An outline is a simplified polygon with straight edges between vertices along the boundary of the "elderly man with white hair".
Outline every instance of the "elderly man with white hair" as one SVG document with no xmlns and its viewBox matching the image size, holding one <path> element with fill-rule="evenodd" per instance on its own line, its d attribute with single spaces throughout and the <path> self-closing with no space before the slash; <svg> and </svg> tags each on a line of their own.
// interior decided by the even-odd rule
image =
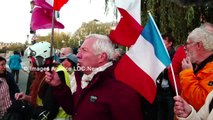
<svg viewBox="0 0 213 120">
<path fill-rule="evenodd" d="M 213 60 L 213 25 L 209 23 L 205 23 L 200 27 L 195 29 L 189 34 L 186 45 L 187 57 L 187 58 L 182 61 L 182 65 L 183 71 L 181 71 L 180 76 L 182 88 L 183 90 L 181 95 L 183 98 L 179 96 L 174 97 L 175 101 L 175 104 L 174 111 L 180 120 L 212 120 L 213 118 L 213 109 L 212 111 L 213 105 Z M 192 65 L 192 64 L 194 64 L 194 70 Z M 198 111 L 197 115 L 196 111 Z"/>
<path fill-rule="evenodd" d="M 86 37 L 84 42 L 79 49 L 77 55 L 79 65 L 75 71 L 76 85 L 75 89 L 71 91 L 74 93 L 72 95 L 69 88 L 64 84 L 61 81 L 57 74 L 53 71 L 52 73 L 46 71 L 46 82 L 53 86 L 53 93 L 55 97 L 63 107 L 66 112 L 72 115 L 72 120 L 144 120 L 141 105 L 141 96 L 134 89 L 122 82 L 117 80 L 114 76 L 114 72 L 115 64 L 113 63 L 115 51 L 114 45 L 111 41 L 108 36 L 104 35 L 93 34 Z"/>
</svg>

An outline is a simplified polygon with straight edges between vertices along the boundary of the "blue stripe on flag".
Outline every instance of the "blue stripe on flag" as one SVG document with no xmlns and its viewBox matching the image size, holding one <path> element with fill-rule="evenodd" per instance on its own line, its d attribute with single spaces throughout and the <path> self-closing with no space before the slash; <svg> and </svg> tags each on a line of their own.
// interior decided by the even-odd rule
<svg viewBox="0 0 213 120">
<path fill-rule="evenodd" d="M 153 45 L 156 57 L 166 66 L 168 66 L 171 62 L 170 58 L 167 51 L 164 46 L 163 41 L 161 37 L 161 35 L 159 35 L 158 31 L 154 24 L 154 20 L 153 22 L 152 19 L 149 17 L 148 21 L 145 26 L 142 32 L 142 36 L 149 42 Z"/>
</svg>

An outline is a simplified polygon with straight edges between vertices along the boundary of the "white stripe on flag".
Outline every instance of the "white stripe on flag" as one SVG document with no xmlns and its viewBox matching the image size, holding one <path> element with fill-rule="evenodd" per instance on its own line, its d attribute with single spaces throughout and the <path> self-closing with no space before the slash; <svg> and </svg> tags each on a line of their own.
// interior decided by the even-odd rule
<svg viewBox="0 0 213 120">
<path fill-rule="evenodd" d="M 141 5 L 141 0 L 115 0 L 115 3 L 117 7 L 124 9 L 139 23 L 141 26 L 141 12 L 140 14 L 141 9 L 140 11 Z"/>
<path fill-rule="evenodd" d="M 54 0 L 45 0 L 49 5 L 53 6 L 54 2 Z"/>
<path fill-rule="evenodd" d="M 146 73 L 154 80 L 156 80 L 159 75 L 166 66 L 156 57 L 154 53 L 154 49 L 152 45 L 140 35 L 138 39 L 134 45 L 130 47 L 129 51 L 126 53 L 132 61 Z"/>
</svg>

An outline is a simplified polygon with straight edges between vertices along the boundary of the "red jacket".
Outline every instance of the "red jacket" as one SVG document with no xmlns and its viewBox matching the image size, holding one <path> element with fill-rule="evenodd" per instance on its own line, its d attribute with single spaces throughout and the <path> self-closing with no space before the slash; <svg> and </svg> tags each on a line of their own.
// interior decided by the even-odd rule
<svg viewBox="0 0 213 120">
<path fill-rule="evenodd" d="M 93 78 L 91 82 L 86 88 L 82 90 L 81 87 L 81 78 L 78 72 L 75 73 L 77 84 L 77 90 L 72 96 L 69 88 L 63 84 L 57 87 L 53 87 L 53 93 L 60 104 L 67 113 L 72 114 L 73 120 L 143 120 L 143 115 L 141 107 L 141 96 L 134 90 L 125 84 L 119 81 L 115 80 L 114 73 L 113 75 L 114 67 L 110 67 L 105 70 L 105 71 L 97 73 Z"/>
<path fill-rule="evenodd" d="M 176 81 L 178 92 L 180 94 L 181 94 L 182 88 L 181 89 L 179 74 L 182 70 L 182 62 L 183 58 L 187 57 L 186 56 L 185 49 L 184 51 L 184 46 L 180 46 L 176 51 L 172 60 L 172 64 L 174 72 L 174 74 Z M 168 77 L 170 81 L 172 87 L 175 91 L 175 87 L 173 78 L 171 69 L 169 66 L 168 73 Z"/>
</svg>

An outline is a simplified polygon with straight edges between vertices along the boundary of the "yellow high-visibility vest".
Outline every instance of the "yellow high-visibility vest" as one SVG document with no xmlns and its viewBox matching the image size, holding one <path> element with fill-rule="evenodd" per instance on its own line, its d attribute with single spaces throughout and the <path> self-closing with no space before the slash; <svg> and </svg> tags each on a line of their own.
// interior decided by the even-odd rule
<svg viewBox="0 0 213 120">
<path fill-rule="evenodd" d="M 57 69 L 56 67 L 56 72 L 63 71 L 64 73 L 65 81 L 67 86 L 70 88 L 70 82 L 69 78 L 70 76 L 66 69 L 66 68 L 61 65 L 58 65 Z M 62 119 L 67 118 L 71 118 L 71 115 L 69 115 L 64 111 L 62 107 L 59 107 L 59 111 L 56 117 L 56 119 Z"/>
<path fill-rule="evenodd" d="M 67 114 L 63 109 L 62 107 L 59 107 L 59 110 L 55 119 L 53 120 L 64 120 L 72 118 L 71 117 L 71 115 Z M 69 81 L 70 76 L 66 69 L 61 65 L 58 65 L 56 69 L 56 72 L 63 71 L 64 73 L 65 81 L 67 86 L 70 87 L 70 79 Z M 38 95 L 37 97 L 37 101 L 36 102 L 38 106 L 43 106 L 42 100 Z"/>
</svg>

